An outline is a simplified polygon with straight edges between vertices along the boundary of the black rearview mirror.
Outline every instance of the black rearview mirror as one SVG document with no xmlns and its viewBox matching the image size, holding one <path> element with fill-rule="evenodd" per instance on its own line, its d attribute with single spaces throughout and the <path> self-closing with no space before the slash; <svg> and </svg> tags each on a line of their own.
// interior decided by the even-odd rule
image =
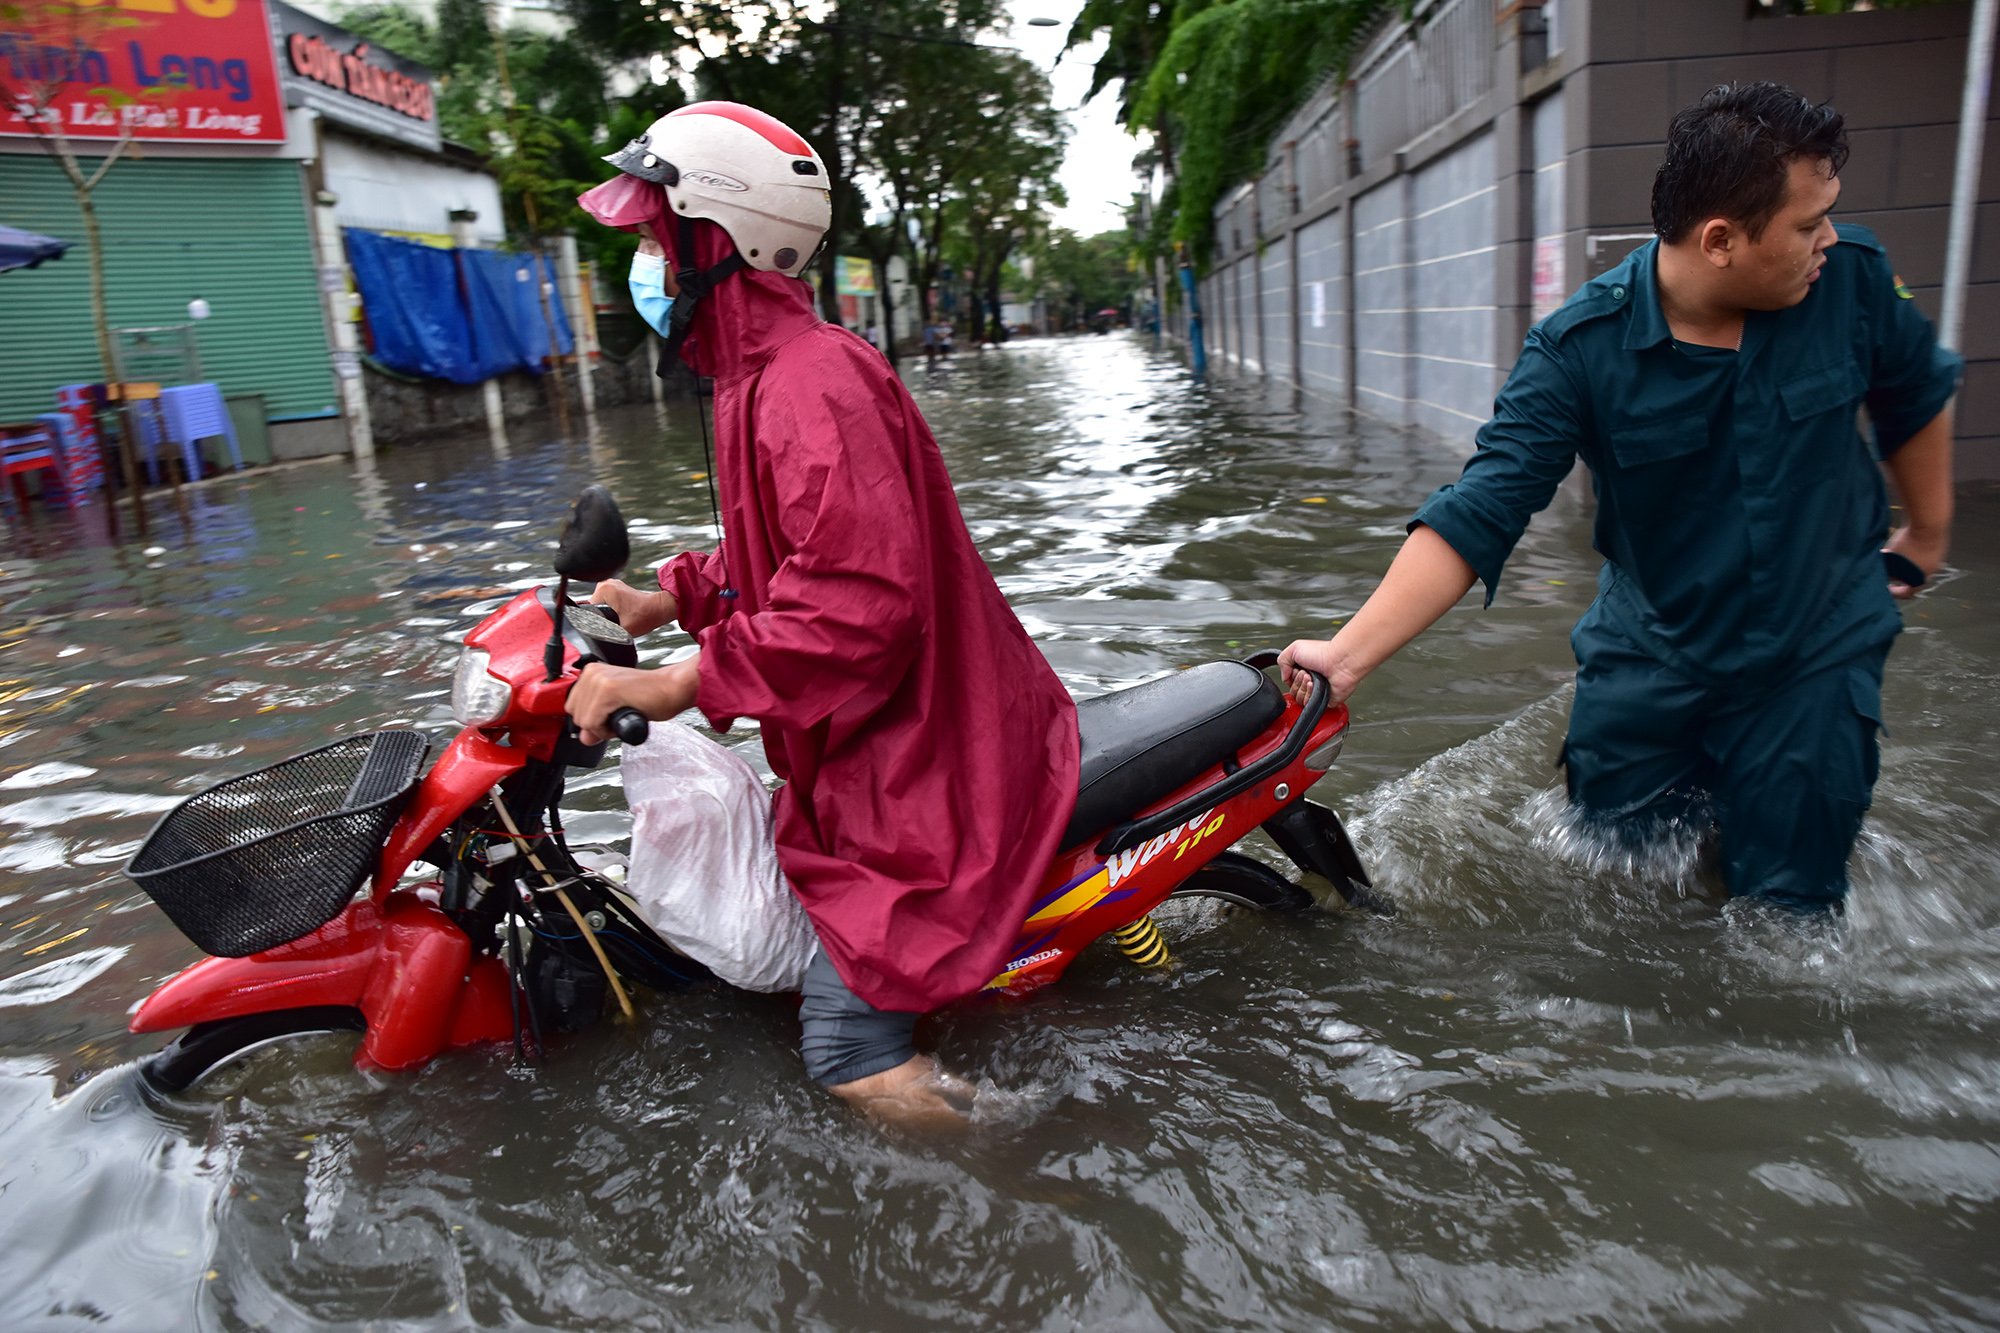
<svg viewBox="0 0 2000 1333">
<path fill-rule="evenodd" d="M 626 526 L 615 500 L 603 486 L 591 485 L 582 492 L 563 531 L 553 565 L 555 572 L 567 579 L 594 583 L 613 577 L 627 564 L 630 552 Z"/>
</svg>

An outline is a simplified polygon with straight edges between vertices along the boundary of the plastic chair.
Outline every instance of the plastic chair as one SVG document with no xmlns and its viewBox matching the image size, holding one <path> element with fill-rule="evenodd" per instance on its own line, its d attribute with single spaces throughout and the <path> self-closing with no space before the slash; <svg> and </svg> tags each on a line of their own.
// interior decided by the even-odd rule
<svg viewBox="0 0 2000 1333">
<path fill-rule="evenodd" d="M 181 448 L 189 481 L 201 479 L 202 471 L 197 441 L 217 436 L 225 437 L 235 469 L 240 472 L 244 466 L 234 426 L 218 385 L 213 382 L 167 387 L 160 392 L 159 403 L 164 415 L 168 437 Z"/>
<path fill-rule="evenodd" d="M 135 443 L 144 467 L 145 482 L 156 486 L 162 483 L 163 472 L 159 456 L 160 445 L 169 438 L 166 423 L 160 406 L 161 386 L 153 382 L 129 382 L 112 387 L 117 391 L 111 396 L 127 405 L 126 418 L 135 430 Z"/>
<path fill-rule="evenodd" d="M 64 427 L 60 437 L 68 476 L 72 486 L 80 497 L 105 486 L 104 463 L 98 420 L 98 408 L 103 399 L 103 385 L 79 384 L 60 387 L 56 392 L 57 411 L 64 419 Z"/>
<path fill-rule="evenodd" d="M 66 504 L 71 494 L 58 438 L 41 425 L 0 427 L 0 475 L 9 483 L 17 502 L 18 512 L 25 519 L 30 499 L 24 479 L 25 474 L 37 471 L 53 472 L 55 484 Z M 45 501 L 54 497 L 48 497 L 49 479 L 43 478 Z"/>
<path fill-rule="evenodd" d="M 78 461 L 81 453 L 71 422 L 62 412 L 52 412 L 37 416 L 34 421 L 50 436 L 61 464 L 61 493 L 54 493 L 45 479 L 41 498 L 46 508 L 65 508 L 85 503 L 88 485 L 79 474 Z"/>
</svg>

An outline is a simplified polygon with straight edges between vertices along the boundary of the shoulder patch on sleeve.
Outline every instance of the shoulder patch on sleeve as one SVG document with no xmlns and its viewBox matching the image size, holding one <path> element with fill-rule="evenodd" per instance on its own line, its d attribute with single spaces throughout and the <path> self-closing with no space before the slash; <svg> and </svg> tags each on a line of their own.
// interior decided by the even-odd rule
<svg viewBox="0 0 2000 1333">
<path fill-rule="evenodd" d="M 1906 300 L 1913 299 L 1913 293 L 1898 275 L 1894 275 L 1893 280 L 1895 293 L 1900 298 Z"/>
</svg>

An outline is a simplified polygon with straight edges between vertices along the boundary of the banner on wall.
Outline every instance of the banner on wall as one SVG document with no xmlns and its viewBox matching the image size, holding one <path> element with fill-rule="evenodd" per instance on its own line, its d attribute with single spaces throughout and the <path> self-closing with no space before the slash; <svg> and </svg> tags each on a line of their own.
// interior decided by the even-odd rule
<svg viewBox="0 0 2000 1333">
<path fill-rule="evenodd" d="M 40 114 L 74 140 L 116 140 L 129 129 L 135 139 L 162 141 L 284 142 L 284 108 L 264 0 L 118 0 L 114 6 L 65 5 L 52 7 L 53 25 L 40 23 L 33 0 L 0 17 L 0 135 L 36 135 L 34 105 L 23 97 L 54 84 L 58 93 Z"/>
<path fill-rule="evenodd" d="M 840 257 L 836 267 L 836 294 L 843 296 L 871 296 L 876 294 L 874 267 L 872 261 L 866 258 Z"/>
</svg>

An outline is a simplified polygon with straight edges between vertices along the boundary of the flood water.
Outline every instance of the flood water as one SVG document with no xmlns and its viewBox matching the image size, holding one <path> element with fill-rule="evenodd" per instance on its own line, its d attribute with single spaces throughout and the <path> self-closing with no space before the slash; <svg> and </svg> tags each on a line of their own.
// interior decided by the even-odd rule
<svg viewBox="0 0 2000 1333">
<path fill-rule="evenodd" d="M 913 1142 L 869 1128 L 805 1079 L 785 1005 L 703 993 L 646 999 L 639 1021 L 566 1039 L 528 1076 L 501 1050 L 457 1051 L 406 1075 L 359 1075 L 344 1036 L 276 1045 L 165 1105 L 137 1096 L 131 1062 L 161 1042 L 125 1033 L 129 1006 L 198 954 L 117 870 L 161 810 L 210 782 L 360 729 L 413 724 L 448 739 L 447 681 L 462 632 L 545 569 L 549 536 L 583 483 L 609 484 L 633 521 L 637 565 L 710 540 L 693 406 L 612 413 L 589 443 L 521 425 L 503 457 L 483 437 L 391 452 L 367 475 L 336 461 L 211 485 L 153 505 L 153 541 L 109 544 L 93 521 L 38 514 L 8 528 L 0 589 L 0 1329 L 439 1329 L 1994 1328 L 2000 1311 L 2000 496 L 1966 494 L 1951 577 L 1912 605 L 1884 687 L 1890 736 L 1844 922 L 1805 928 L 1728 906 L 1685 848 L 1636 861 L 1604 855 L 1566 832 L 1555 766 L 1574 670 L 1565 633 L 1595 589 L 1586 507 L 1573 487 L 1531 529 L 1491 610 L 1472 599 L 1360 689 L 1347 753 L 1314 795 L 1342 812 L 1400 916 L 1297 921 L 1164 909 L 1177 968 L 1141 974 L 1104 946 L 1028 1002 L 970 1004 L 927 1021 L 919 1035 L 986 1090 L 979 1123 L 959 1139 Z M 1461 450 L 1228 381 L 1204 389 L 1135 338 L 1025 342 L 907 375 L 945 450 L 972 533 L 1048 659 L 1079 696 L 1324 631 L 1379 579 L 1417 502 L 1456 472 Z M 571 838 L 618 840 L 627 828 L 615 767 L 572 787 Z M 753 730 L 726 738 L 761 763 Z"/>
</svg>

